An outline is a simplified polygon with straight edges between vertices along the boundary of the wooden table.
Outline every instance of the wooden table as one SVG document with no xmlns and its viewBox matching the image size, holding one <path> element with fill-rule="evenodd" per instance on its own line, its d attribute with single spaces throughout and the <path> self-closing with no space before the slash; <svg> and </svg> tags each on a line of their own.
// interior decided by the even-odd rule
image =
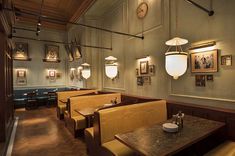
<svg viewBox="0 0 235 156">
<path fill-rule="evenodd" d="M 143 127 L 128 133 L 115 135 L 115 138 L 132 149 L 138 154 L 140 155 L 153 156 L 172 155 L 186 148 L 195 143 L 200 141 L 225 126 L 225 123 L 209 120 L 191 116 L 186 115 L 184 119 L 184 126 L 182 130 L 176 133 L 167 133 L 162 130 L 162 124 L 167 122 L 171 122 L 171 120 L 167 120 L 167 121 L 162 123 L 156 124 L 150 127 Z"/>
<path fill-rule="evenodd" d="M 97 109 L 101 108 L 100 107 L 98 108 L 85 108 L 80 110 L 76 109 L 74 111 L 80 114 L 86 118 L 87 126 L 87 127 L 91 127 L 92 125 L 92 119 L 94 115 L 94 113 Z"/>
</svg>

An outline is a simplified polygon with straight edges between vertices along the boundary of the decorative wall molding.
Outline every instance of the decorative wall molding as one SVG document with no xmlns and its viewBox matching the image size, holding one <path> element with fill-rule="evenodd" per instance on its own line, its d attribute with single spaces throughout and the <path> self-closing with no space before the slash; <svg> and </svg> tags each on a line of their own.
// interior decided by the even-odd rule
<svg viewBox="0 0 235 156">
<path fill-rule="evenodd" d="M 175 96 L 179 97 L 192 98 L 197 99 L 210 100 L 217 101 L 230 102 L 235 103 L 235 100 L 231 99 L 219 98 L 205 97 L 197 96 L 182 94 L 170 94 L 170 96 Z"/>
</svg>

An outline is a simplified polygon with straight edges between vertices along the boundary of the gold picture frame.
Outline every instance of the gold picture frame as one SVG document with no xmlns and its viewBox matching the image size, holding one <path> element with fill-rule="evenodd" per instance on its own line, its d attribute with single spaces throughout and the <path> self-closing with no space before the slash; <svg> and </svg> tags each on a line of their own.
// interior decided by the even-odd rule
<svg viewBox="0 0 235 156">
<path fill-rule="evenodd" d="M 194 73 L 209 73 L 218 72 L 218 50 L 211 50 L 213 51 L 209 51 L 193 53 L 191 55 L 191 72 Z"/>
</svg>

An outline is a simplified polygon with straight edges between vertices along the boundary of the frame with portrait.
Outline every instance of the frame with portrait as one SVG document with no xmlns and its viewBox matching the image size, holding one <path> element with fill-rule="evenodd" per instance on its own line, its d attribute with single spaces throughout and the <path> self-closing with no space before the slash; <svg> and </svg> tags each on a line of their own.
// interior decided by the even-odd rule
<svg viewBox="0 0 235 156">
<path fill-rule="evenodd" d="M 140 74 L 148 74 L 149 67 L 148 66 L 148 61 L 141 61 L 140 64 Z"/>
<path fill-rule="evenodd" d="M 193 53 L 191 55 L 191 72 L 196 73 L 208 73 L 217 72 L 218 70 L 218 50 L 211 50 L 213 51 L 209 51 Z"/>
</svg>

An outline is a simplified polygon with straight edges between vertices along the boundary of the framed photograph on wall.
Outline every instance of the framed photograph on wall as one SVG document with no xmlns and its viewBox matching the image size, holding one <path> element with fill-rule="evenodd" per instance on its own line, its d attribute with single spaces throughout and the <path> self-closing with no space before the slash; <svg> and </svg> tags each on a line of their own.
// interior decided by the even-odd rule
<svg viewBox="0 0 235 156">
<path fill-rule="evenodd" d="M 15 43 L 15 48 L 13 52 L 13 59 L 16 60 L 27 60 L 29 59 L 28 50 L 28 43 L 18 42 Z"/>
<path fill-rule="evenodd" d="M 149 67 L 148 66 L 148 61 L 141 61 L 140 64 L 140 74 L 148 74 Z"/>
<path fill-rule="evenodd" d="M 56 70 L 52 69 L 48 70 L 48 76 L 50 81 L 55 81 L 56 79 Z"/>
<path fill-rule="evenodd" d="M 59 57 L 59 46 L 55 45 L 47 45 L 46 43 L 45 48 L 45 61 L 52 62 L 58 62 L 60 60 Z"/>
<path fill-rule="evenodd" d="M 27 83 L 26 73 L 26 69 L 17 69 L 16 72 L 17 77 L 16 80 L 17 85 L 26 85 Z"/>
<path fill-rule="evenodd" d="M 138 76 L 137 79 L 137 85 L 139 86 L 143 86 L 144 81 L 142 76 Z"/>
<path fill-rule="evenodd" d="M 232 66 L 232 55 L 223 55 L 225 56 L 221 56 L 221 65 L 228 66 Z"/>
<path fill-rule="evenodd" d="M 150 76 L 155 75 L 155 65 L 149 65 L 149 75 L 152 75 Z"/>
<path fill-rule="evenodd" d="M 218 70 L 218 50 L 211 50 L 213 51 L 209 51 L 193 53 L 191 55 L 191 72 L 196 73 L 206 73 L 217 72 Z"/>
<path fill-rule="evenodd" d="M 206 76 L 204 75 L 195 75 L 195 85 L 201 87 L 205 87 L 206 84 L 204 83 L 206 83 L 205 78 L 206 80 Z"/>
</svg>

